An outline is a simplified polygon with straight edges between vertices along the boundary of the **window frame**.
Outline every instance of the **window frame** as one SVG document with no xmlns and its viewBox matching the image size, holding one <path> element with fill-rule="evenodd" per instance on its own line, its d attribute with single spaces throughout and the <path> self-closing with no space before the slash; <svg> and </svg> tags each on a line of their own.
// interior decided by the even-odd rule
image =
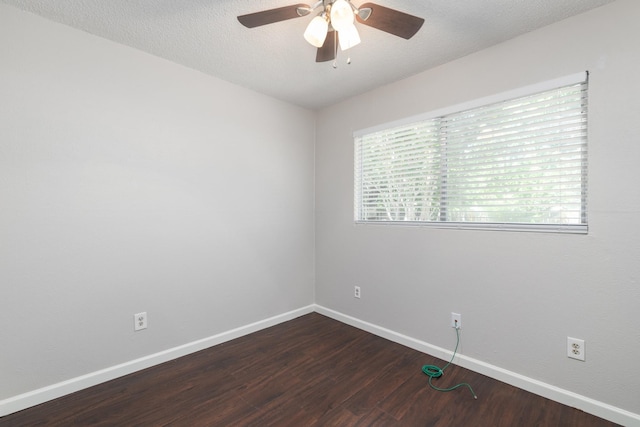
<svg viewBox="0 0 640 427">
<path fill-rule="evenodd" d="M 584 143 L 585 147 L 583 162 L 584 175 L 582 181 L 583 190 L 582 194 L 581 223 L 552 224 L 548 223 L 484 222 L 424 221 L 367 220 L 358 218 L 360 210 L 357 185 L 358 181 L 358 159 L 354 157 L 354 220 L 355 224 L 417 226 L 438 228 L 459 229 L 490 230 L 521 231 L 588 234 L 588 212 L 587 193 L 588 171 L 587 166 L 588 128 Z M 354 156 L 358 156 L 358 138 L 374 133 L 421 122 L 429 121 L 462 112 L 530 96 L 543 92 L 550 91 L 573 85 L 586 83 L 588 92 L 588 71 L 570 75 L 527 86 L 421 114 L 359 130 L 353 133 L 354 143 Z M 586 113 L 588 123 L 588 107 Z M 441 198 L 440 203 L 447 199 Z"/>
</svg>

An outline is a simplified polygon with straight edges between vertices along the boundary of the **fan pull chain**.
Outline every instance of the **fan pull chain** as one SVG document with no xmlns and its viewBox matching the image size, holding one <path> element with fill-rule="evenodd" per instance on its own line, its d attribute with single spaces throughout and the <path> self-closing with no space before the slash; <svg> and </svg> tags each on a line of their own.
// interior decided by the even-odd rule
<svg viewBox="0 0 640 427">
<path fill-rule="evenodd" d="M 337 61 L 338 51 L 337 44 L 338 34 L 337 32 L 333 33 L 335 34 L 333 38 L 334 46 L 333 48 L 335 53 L 334 56 L 334 60 L 332 65 L 334 69 L 337 69 Z"/>
<path fill-rule="evenodd" d="M 337 59 L 334 59 L 333 63 L 332 64 L 333 68 L 336 69 L 338 68 Z M 349 65 L 351 64 L 351 60 L 350 55 L 346 61 L 347 65 Z"/>
<path fill-rule="evenodd" d="M 334 38 L 334 48 L 335 56 L 332 65 L 333 68 L 336 69 L 338 68 L 337 58 L 338 56 L 337 42 L 337 38 Z M 347 58 L 346 64 L 349 65 L 351 64 L 351 59 L 350 54 Z"/>
</svg>

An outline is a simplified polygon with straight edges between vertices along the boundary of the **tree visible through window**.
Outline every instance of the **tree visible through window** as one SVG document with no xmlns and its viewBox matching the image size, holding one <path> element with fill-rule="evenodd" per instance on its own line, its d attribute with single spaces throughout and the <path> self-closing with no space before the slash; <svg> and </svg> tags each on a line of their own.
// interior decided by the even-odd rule
<svg viewBox="0 0 640 427">
<path fill-rule="evenodd" d="M 355 218 L 357 222 L 408 223 L 465 226 L 485 228 L 526 228 L 586 232 L 587 146 L 587 81 L 511 99 L 358 135 L 355 139 Z"/>
</svg>

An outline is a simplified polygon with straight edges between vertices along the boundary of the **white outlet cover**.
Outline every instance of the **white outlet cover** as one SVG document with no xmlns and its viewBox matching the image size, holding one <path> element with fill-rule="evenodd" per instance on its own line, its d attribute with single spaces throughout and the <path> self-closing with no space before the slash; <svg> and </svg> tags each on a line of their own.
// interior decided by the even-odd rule
<svg viewBox="0 0 640 427">
<path fill-rule="evenodd" d="M 451 327 L 461 329 L 462 327 L 461 318 L 461 314 L 453 312 L 451 312 Z"/>
<path fill-rule="evenodd" d="M 577 338 L 567 337 L 567 356 L 570 358 L 582 361 L 585 361 L 586 351 L 585 341 Z"/>
<path fill-rule="evenodd" d="M 140 313 L 134 314 L 134 331 L 139 331 L 147 328 L 147 314 L 146 312 L 142 312 Z"/>
</svg>

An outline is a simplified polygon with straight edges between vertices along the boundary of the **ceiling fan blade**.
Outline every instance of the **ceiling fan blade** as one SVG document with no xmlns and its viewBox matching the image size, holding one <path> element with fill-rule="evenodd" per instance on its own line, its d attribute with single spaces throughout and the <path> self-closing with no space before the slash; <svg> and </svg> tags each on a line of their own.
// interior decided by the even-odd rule
<svg viewBox="0 0 640 427">
<path fill-rule="evenodd" d="M 361 23 L 403 38 L 408 39 L 415 35 L 424 23 L 424 19 L 382 6 L 371 3 L 365 3 L 358 7 L 360 9 L 371 8 L 371 15 L 365 21 L 356 13 L 356 19 Z"/>
<path fill-rule="evenodd" d="M 309 5 L 303 4 L 294 4 L 296 5 L 287 6 L 239 16 L 237 18 L 240 23 L 249 28 L 252 28 L 273 23 L 295 18 L 302 16 L 299 11 L 310 13 L 311 9 Z"/>
<path fill-rule="evenodd" d="M 316 62 L 323 62 L 330 61 L 336 58 L 338 42 L 338 32 L 332 30 L 327 33 L 327 36 L 322 46 L 323 47 L 318 48 L 316 58 Z"/>
</svg>

